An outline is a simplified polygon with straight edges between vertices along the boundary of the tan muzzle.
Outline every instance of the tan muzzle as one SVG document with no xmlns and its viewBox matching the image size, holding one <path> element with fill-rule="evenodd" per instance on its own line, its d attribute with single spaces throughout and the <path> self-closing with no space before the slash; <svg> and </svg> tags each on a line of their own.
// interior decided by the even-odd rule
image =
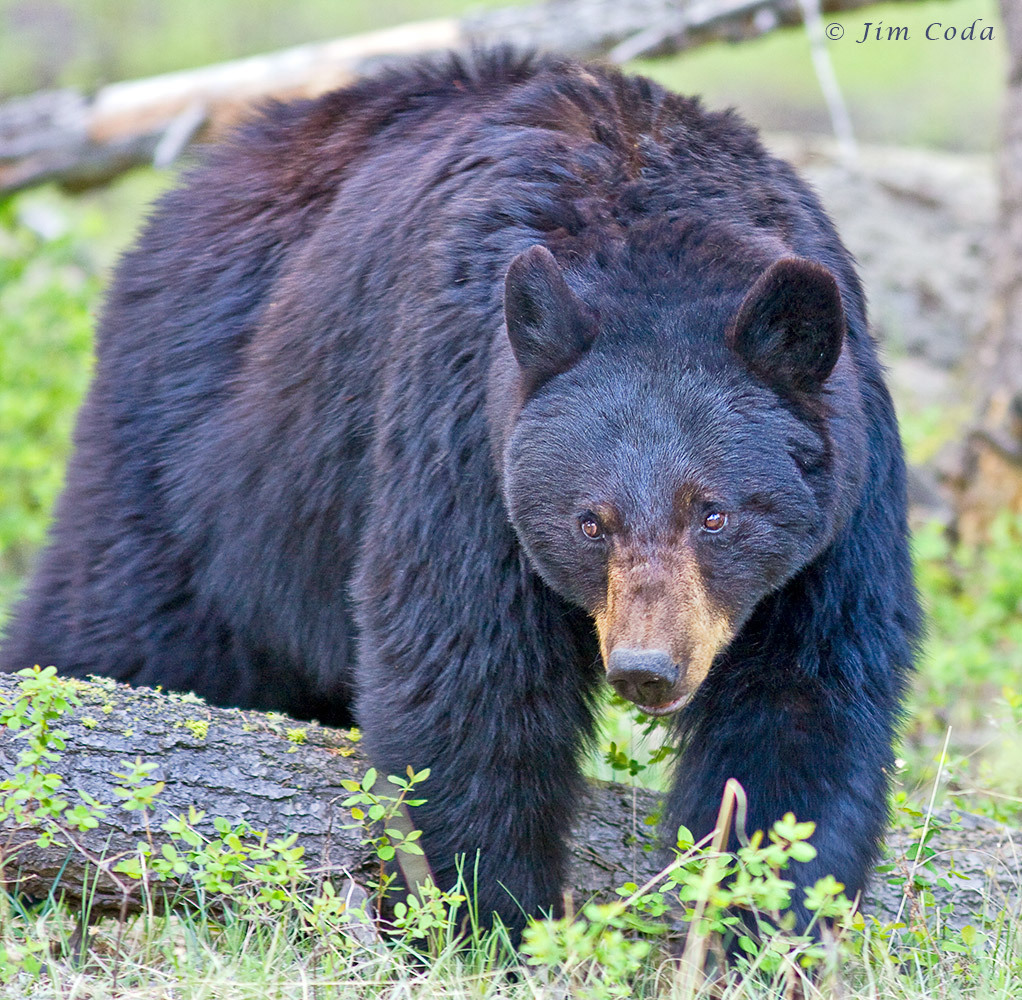
<svg viewBox="0 0 1022 1000">
<path fill-rule="evenodd" d="M 622 696 L 638 704 L 647 714 L 668 714 L 683 706 L 707 676 L 714 659 L 734 635 L 729 618 L 710 598 L 695 559 L 688 548 L 680 545 L 666 550 L 645 551 L 630 547 L 611 554 L 606 602 L 594 615 L 608 680 Z"/>
</svg>

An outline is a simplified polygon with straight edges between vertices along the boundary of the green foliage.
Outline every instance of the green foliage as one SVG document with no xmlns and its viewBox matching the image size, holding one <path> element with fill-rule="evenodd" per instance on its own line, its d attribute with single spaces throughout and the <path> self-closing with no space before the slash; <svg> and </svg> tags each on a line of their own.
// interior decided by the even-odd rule
<svg viewBox="0 0 1022 1000">
<path fill-rule="evenodd" d="M 114 795 L 121 800 L 121 807 L 129 811 L 148 811 L 152 809 L 156 798 L 161 794 L 165 787 L 165 782 L 161 781 L 147 783 L 157 765 L 153 762 L 143 762 L 139 757 L 125 773 L 114 772 L 114 777 L 121 779 L 122 785 L 114 787 Z"/>
<path fill-rule="evenodd" d="M 26 912 L 15 900 L 0 896 L 0 930 L 6 931 L 0 938 L 0 984 L 9 986 L 19 978 L 31 982 L 37 980 L 43 972 L 50 953 L 50 942 L 43 936 L 34 934 Z"/>
<path fill-rule="evenodd" d="M 877 866 L 877 872 L 900 893 L 901 907 L 896 919 L 886 926 L 876 925 L 876 932 L 890 944 L 914 950 L 916 963 L 930 967 L 939 964 L 948 950 L 958 950 L 960 946 L 957 933 L 949 922 L 953 911 L 949 904 L 938 909 L 934 888 L 953 889 L 953 880 L 968 880 L 950 864 L 947 855 L 942 857 L 934 843 L 942 839 L 947 840 L 949 831 L 960 829 L 960 816 L 954 812 L 947 821 L 929 810 L 923 811 L 911 805 L 903 792 L 896 796 L 896 821 L 911 830 L 913 841 L 901 866 L 885 863 Z"/>
<path fill-rule="evenodd" d="M 914 547 L 918 584 L 928 612 L 929 628 L 920 660 L 920 671 L 909 713 L 912 723 L 904 749 L 906 784 L 921 788 L 929 785 L 935 773 L 934 747 L 951 727 L 951 754 L 943 769 L 945 788 L 972 812 L 982 808 L 1002 819 L 1018 820 L 1022 813 L 1022 702 L 1022 518 L 1003 513 L 990 526 L 990 541 L 982 546 L 954 545 L 938 525 L 924 525 L 915 532 Z"/>
<path fill-rule="evenodd" d="M 360 781 L 344 780 L 341 784 L 345 789 L 354 793 L 343 801 L 342 805 L 350 810 L 355 823 L 348 824 L 347 828 L 355 827 L 364 830 L 362 843 L 371 845 L 378 859 L 383 863 L 393 861 L 397 851 L 420 856 L 424 853 L 417 842 L 422 831 L 412 830 L 406 834 L 394 822 L 405 807 L 422 805 L 426 800 L 408 797 L 415 785 L 426 780 L 431 772 L 428 768 L 418 772 L 409 767 L 406 780 L 392 775 L 385 779 L 398 794 L 390 794 L 378 779 L 377 771 L 371 767 Z M 365 824 L 378 824 L 377 832 L 373 832 Z"/>
<path fill-rule="evenodd" d="M 245 822 L 234 824 L 218 816 L 212 820 L 216 836 L 208 836 L 197 830 L 206 813 L 191 806 L 186 817 L 178 816 L 166 820 L 160 827 L 171 839 L 156 852 L 151 841 L 139 841 L 134 855 L 117 863 L 114 870 L 137 880 L 147 878 L 163 881 L 183 882 L 203 899 L 230 897 L 236 907 L 279 911 L 292 904 L 297 887 L 308 882 L 309 874 L 302 860 L 305 849 L 296 845 L 297 833 L 271 841 L 267 832 L 254 830 Z M 162 781 L 158 791 L 152 785 L 145 788 L 150 803 L 162 788 Z M 124 808 L 146 808 L 139 797 Z"/>
<path fill-rule="evenodd" d="M 168 183 L 171 175 L 142 170 L 103 192 L 74 199 L 47 189 L 0 201 L 0 444 L 0 623 L 32 556 L 43 541 L 52 506 L 62 483 L 75 415 L 86 388 L 92 365 L 92 327 L 106 270 L 130 236 L 144 205 Z"/>
<path fill-rule="evenodd" d="M 542 982 L 571 981 L 573 995 L 594 1000 L 630 997 L 634 991 L 634 978 L 649 958 L 651 947 L 650 940 L 637 939 L 628 932 L 645 929 L 645 924 L 640 921 L 622 903 L 600 904 L 591 903 L 585 906 L 580 916 L 532 922 L 525 930 L 522 951 Z"/>
<path fill-rule="evenodd" d="M 571 981 L 573 994 L 595 1000 L 610 1000 L 633 995 L 636 978 L 651 956 L 653 941 L 666 931 L 662 918 L 673 909 L 689 926 L 682 968 L 689 970 L 692 990 L 705 973 L 708 950 L 721 954 L 722 942 L 735 942 L 739 950 L 730 963 L 732 977 L 746 976 L 766 987 L 801 976 L 834 960 L 833 938 L 847 933 L 852 925 L 852 905 L 843 893 L 844 886 L 828 875 L 804 891 L 807 908 L 815 914 L 806 934 L 793 932 L 794 915 L 786 913 L 794 883 L 781 874 L 793 863 L 809 862 L 817 854 L 809 841 L 815 824 L 799 822 L 789 813 L 765 835 L 757 831 L 734 853 L 721 851 L 711 844 L 694 844 L 689 830 L 679 830 L 677 859 L 644 887 L 628 882 L 618 890 L 621 902 L 605 905 L 588 904 L 579 916 L 534 922 L 526 928 L 522 949 L 530 965 L 543 971 L 543 981 Z M 814 933 L 818 921 L 826 921 L 830 945 Z"/>
<path fill-rule="evenodd" d="M 442 890 L 429 879 L 418 885 L 414 892 L 393 903 L 390 927 L 407 941 L 416 944 L 424 941 L 430 954 L 435 956 L 458 934 L 458 913 L 468 897 L 458 889 Z"/>
<path fill-rule="evenodd" d="M 341 804 L 350 810 L 354 822 L 345 826 L 361 830 L 363 844 L 371 847 L 379 865 L 374 887 L 376 910 L 382 911 L 398 873 L 387 865 L 396 860 L 399 853 L 424 859 L 424 852 L 418 842 L 422 831 L 411 828 L 407 808 L 424 804 L 425 799 L 412 796 L 415 788 L 429 777 L 430 769 L 415 770 L 408 766 L 405 779 L 392 774 L 382 781 L 375 768 L 369 768 L 361 781 L 343 780 L 341 785 L 352 793 Z M 424 942 L 428 952 L 435 957 L 457 932 L 459 913 L 467 899 L 462 884 L 446 891 L 434 884 L 427 866 L 423 865 L 424 877 L 411 890 L 389 905 L 390 916 L 388 927 L 410 944 Z"/>
<path fill-rule="evenodd" d="M 950 704 L 972 685 L 984 685 L 987 693 L 1018 681 L 1022 666 L 1022 519 L 1004 512 L 990 526 L 990 542 L 982 547 L 954 546 L 937 524 L 924 525 L 914 533 L 914 547 L 918 582 L 926 603 L 931 627 L 925 651 L 926 679 Z"/>
<path fill-rule="evenodd" d="M 62 840 L 61 834 L 67 830 L 84 830 L 96 827 L 108 808 L 97 802 L 82 789 L 77 794 L 80 801 L 73 803 L 69 800 L 61 776 L 45 768 L 58 761 L 68 733 L 52 725 L 79 703 L 72 683 L 57 676 L 54 667 L 35 667 L 18 672 L 21 679 L 18 699 L 0 710 L 0 728 L 16 734 L 15 739 L 22 741 L 23 746 L 12 774 L 0 782 L 0 820 L 32 828 L 40 848 Z"/>
<path fill-rule="evenodd" d="M 67 233 L 46 238 L 28 224 L 30 202 L 0 203 L 0 371 L 4 372 L 0 398 L 0 470 L 0 583 L 10 587 L 15 575 L 25 572 L 30 554 L 41 544 L 52 504 L 62 481 L 74 414 L 88 380 L 91 363 L 91 307 L 99 296 L 99 278 L 77 239 Z"/>
</svg>

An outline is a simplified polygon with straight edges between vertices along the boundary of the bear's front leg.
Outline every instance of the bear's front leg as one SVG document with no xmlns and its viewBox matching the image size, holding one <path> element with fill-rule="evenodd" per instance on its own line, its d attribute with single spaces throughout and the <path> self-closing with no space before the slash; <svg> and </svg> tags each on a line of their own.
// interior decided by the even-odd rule
<svg viewBox="0 0 1022 1000">
<path fill-rule="evenodd" d="M 893 747 L 916 631 L 914 597 L 906 552 L 900 546 L 888 560 L 889 576 L 855 574 L 848 569 L 863 563 L 863 543 L 880 546 L 883 533 L 865 531 L 850 535 L 760 607 L 677 720 L 683 751 L 666 811 L 665 840 L 682 823 L 698 838 L 713 830 L 724 786 L 729 777 L 739 780 L 748 796 L 747 833 L 768 829 L 787 812 L 817 825 L 811 840 L 817 856 L 807 863 L 792 862 L 785 876 L 793 882 L 792 907 L 803 929 L 813 916 L 804 906 L 806 888 L 828 873 L 842 883 L 850 900 L 863 891 L 871 875 L 889 817 L 888 790 L 894 760 Z"/>
<path fill-rule="evenodd" d="M 714 690 L 702 692 L 687 721 L 686 743 L 666 812 L 664 836 L 667 841 L 682 823 L 699 839 L 714 829 L 725 784 L 730 777 L 739 780 L 749 800 L 744 832 L 767 831 L 788 812 L 817 824 L 810 842 L 818 852 L 812 862 L 792 862 L 784 877 L 794 882 L 791 905 L 803 930 L 813 914 L 804 908 L 805 888 L 830 873 L 843 883 L 850 899 L 862 891 L 869 877 L 888 818 L 887 776 L 891 763 L 891 726 L 872 707 L 817 684 L 800 683 L 763 692 Z M 733 850 L 739 845 L 733 832 L 728 846 Z"/>
<path fill-rule="evenodd" d="M 443 890 L 454 886 L 461 866 L 484 925 L 495 913 L 518 939 L 528 917 L 559 910 L 565 870 L 566 845 L 576 801 L 584 785 L 577 760 L 593 729 L 592 694 L 602 673 L 588 616 L 567 606 L 511 554 L 491 571 L 481 560 L 479 577 L 459 587 L 436 578 L 437 563 L 389 574 L 380 560 L 362 568 L 361 632 L 356 714 L 371 762 L 385 775 L 430 768 L 430 778 L 415 790 L 426 802 L 410 811 L 435 880 Z"/>
</svg>

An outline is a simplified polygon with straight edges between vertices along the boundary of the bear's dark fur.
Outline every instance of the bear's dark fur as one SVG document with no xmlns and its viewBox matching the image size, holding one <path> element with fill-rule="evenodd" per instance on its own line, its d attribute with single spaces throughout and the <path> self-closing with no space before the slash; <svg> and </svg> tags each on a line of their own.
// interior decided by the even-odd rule
<svg viewBox="0 0 1022 1000">
<path fill-rule="evenodd" d="M 2 659 L 5 670 L 35 664 L 194 691 L 216 703 L 274 709 L 363 728 L 371 758 L 387 773 L 432 768 L 416 818 L 436 877 L 450 883 L 458 855 L 477 856 L 479 905 L 520 929 L 525 915 L 558 906 L 569 830 L 605 667 L 615 688 L 653 712 L 674 713 L 683 753 L 665 815 L 701 835 L 712 829 L 725 780 L 736 776 L 749 794 L 748 829 L 764 828 L 787 811 L 816 822 L 817 859 L 792 871 L 800 887 L 830 871 L 854 894 L 866 881 L 886 819 L 891 746 L 918 622 L 907 547 L 903 460 L 894 416 L 866 324 L 862 291 L 851 260 L 814 195 L 733 113 L 710 113 L 646 80 L 564 61 L 494 54 L 393 71 L 320 99 L 268 108 L 168 193 L 116 275 L 98 337 L 98 361 L 48 547 L 11 624 Z"/>
</svg>

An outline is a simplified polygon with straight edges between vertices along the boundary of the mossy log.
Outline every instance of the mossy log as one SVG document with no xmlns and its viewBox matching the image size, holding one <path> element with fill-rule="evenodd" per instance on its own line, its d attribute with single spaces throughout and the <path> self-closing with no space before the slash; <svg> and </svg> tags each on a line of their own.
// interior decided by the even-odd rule
<svg viewBox="0 0 1022 1000">
<path fill-rule="evenodd" d="M 377 866 L 342 803 L 351 793 L 340 784 L 346 779 L 361 780 L 369 765 L 359 746 L 357 731 L 335 730 L 273 714 L 211 707 L 198 698 L 102 681 L 95 683 L 72 681 L 82 704 L 55 724 L 66 733 L 66 748 L 51 769 L 63 778 L 62 792 L 73 805 L 83 792 L 102 803 L 115 803 L 97 829 L 71 833 L 76 848 L 63 844 L 39 848 L 33 831 L 0 822 L 0 850 L 5 853 L 4 877 L 20 891 L 38 898 L 56 890 L 74 907 L 86 896 L 93 915 L 130 912 L 141 905 L 140 883 L 112 870 L 117 861 L 135 853 L 137 843 L 151 836 L 157 853 L 169 837 L 160 829 L 167 818 L 188 814 L 190 806 L 206 813 L 195 829 L 214 837 L 213 820 L 218 817 L 281 837 L 296 833 L 309 869 L 366 883 Z M 579 818 L 580 837 L 573 851 L 572 884 L 581 897 L 610 890 L 631 878 L 645 879 L 656 872 L 659 855 L 642 849 L 653 844 L 651 827 L 642 820 L 656 808 L 656 798 L 647 791 L 603 783 L 593 785 L 593 794 Z M 157 765 L 149 780 L 165 782 L 150 813 L 122 808 L 114 791 L 137 759 Z M 12 730 L 0 729 L 0 774 L 12 774 L 24 742 Z M 13 700 L 19 678 L 0 673 L 0 706 Z M 175 886 L 164 883 L 154 886 L 172 895 Z"/>
<path fill-rule="evenodd" d="M 0 858 L 7 887 L 37 898 L 53 893 L 75 908 L 87 899 L 90 916 L 136 912 L 144 899 L 142 883 L 113 870 L 118 860 L 134 855 L 138 843 L 150 837 L 157 852 L 169 838 L 160 827 L 170 816 L 187 815 L 191 806 L 205 813 L 195 828 L 212 838 L 217 817 L 280 837 L 296 834 L 309 869 L 361 891 L 376 871 L 376 862 L 341 802 L 349 795 L 340 782 L 362 778 L 369 765 L 359 745 L 357 732 L 330 729 L 275 714 L 214 708 L 194 697 L 103 682 L 72 681 L 81 703 L 55 724 L 66 733 L 66 747 L 51 768 L 63 778 L 62 792 L 73 805 L 83 791 L 102 803 L 120 803 L 114 789 L 138 759 L 156 765 L 150 780 L 165 783 L 148 814 L 114 804 L 96 829 L 71 833 L 72 841 L 40 847 L 32 830 L 0 821 Z M 646 789 L 595 781 L 578 818 L 571 853 L 569 888 L 577 907 L 592 897 L 609 899 L 624 881 L 645 882 L 665 863 L 647 818 L 658 810 L 657 796 Z M 938 902 L 955 901 L 955 921 L 974 922 L 979 912 L 1018 904 L 1020 862 L 1009 831 L 980 818 L 967 818 L 961 830 L 930 843 L 942 851 L 941 868 L 955 867 L 967 877 L 951 892 L 937 888 Z M 882 918 L 920 915 L 912 898 L 902 907 L 900 894 L 885 887 L 868 905 Z M 12 730 L 0 727 L 0 775 L 13 774 L 24 741 Z M 907 873 L 913 866 L 904 859 L 912 841 L 908 832 L 894 832 L 891 839 L 893 862 Z M 0 674 L 0 708 L 14 700 L 19 678 Z M 160 900 L 174 896 L 174 884 L 154 883 Z"/>
</svg>

